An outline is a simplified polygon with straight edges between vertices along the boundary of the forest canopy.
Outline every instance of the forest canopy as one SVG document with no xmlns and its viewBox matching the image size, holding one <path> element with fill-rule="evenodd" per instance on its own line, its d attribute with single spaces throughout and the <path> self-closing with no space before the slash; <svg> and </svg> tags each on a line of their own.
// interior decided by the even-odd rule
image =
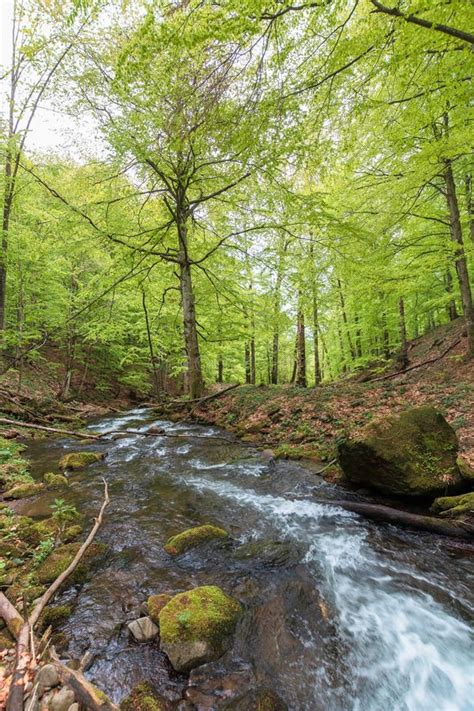
<svg viewBox="0 0 474 711">
<path fill-rule="evenodd" d="M 407 340 L 461 316 L 465 322 L 466 359 L 474 357 L 474 316 L 472 296 L 474 253 L 473 134 L 474 6 L 470 1 L 350 0 L 293 3 L 280 0 L 169 1 L 165 0 L 78 0 L 71 2 L 14 0 L 10 28 L 11 61 L 1 71 L 3 96 L 0 132 L 2 239 L 0 262 L 0 324 L 4 369 L 21 370 L 26 360 L 41 359 L 45 345 L 55 345 L 66 355 L 60 395 L 67 398 L 73 374 L 100 363 L 105 390 L 110 373 L 137 391 L 182 391 L 196 399 L 210 382 L 319 384 L 398 357 L 400 369 L 409 366 Z M 72 125 L 91 128 L 88 142 L 72 129 L 67 151 L 38 151 L 28 145 L 40 116 L 46 109 L 66 114 Z"/>
</svg>

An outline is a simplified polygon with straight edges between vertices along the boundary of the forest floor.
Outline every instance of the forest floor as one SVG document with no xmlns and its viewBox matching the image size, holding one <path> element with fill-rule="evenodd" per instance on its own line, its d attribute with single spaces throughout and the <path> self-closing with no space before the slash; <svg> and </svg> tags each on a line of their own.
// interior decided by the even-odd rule
<svg viewBox="0 0 474 711">
<path fill-rule="evenodd" d="M 354 434 L 371 421 L 398 413 L 409 407 L 431 404 L 440 410 L 456 431 L 460 442 L 460 453 L 470 465 L 474 467 L 474 366 L 464 361 L 465 341 L 462 322 L 458 321 L 439 328 L 409 343 L 409 367 L 420 366 L 398 375 L 396 365 L 382 373 L 364 373 L 320 387 L 303 389 L 290 386 L 242 386 L 220 397 L 192 409 L 192 417 L 198 421 L 217 425 L 233 431 L 245 440 L 274 449 L 275 456 L 328 462 L 334 459 L 338 438 Z M 173 418 L 189 418 L 189 412 L 173 412 Z M 374 379 L 386 375 L 394 376 L 379 380 Z M 337 467 L 333 467 L 332 474 L 337 477 Z M 437 359 L 425 365 L 419 365 L 433 359 Z"/>
</svg>

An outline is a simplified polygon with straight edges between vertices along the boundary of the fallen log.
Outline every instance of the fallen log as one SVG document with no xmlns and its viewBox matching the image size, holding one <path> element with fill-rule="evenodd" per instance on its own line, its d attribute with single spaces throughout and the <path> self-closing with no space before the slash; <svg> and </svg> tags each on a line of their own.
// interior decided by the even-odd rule
<svg viewBox="0 0 474 711">
<path fill-rule="evenodd" d="M 50 433 L 59 434 L 76 437 L 83 439 L 101 440 L 103 438 L 101 435 L 93 434 L 89 432 L 80 432 L 36 424 L 4 418 L 0 418 L 0 424 L 5 424 L 17 427 L 30 429 L 34 429 Z"/>
<path fill-rule="evenodd" d="M 455 341 L 440 354 L 432 358 L 426 360 L 422 362 L 411 366 L 399 371 L 374 378 L 373 378 L 365 382 L 377 382 L 393 378 L 404 374 L 416 369 L 435 362 L 443 358 L 451 350 L 455 347 L 460 343 L 462 339 L 460 338 Z"/>
<path fill-rule="evenodd" d="M 383 505 L 352 501 L 340 500 L 317 499 L 318 503 L 342 508 L 360 515 L 370 520 L 406 527 L 452 537 L 461 538 L 474 541 L 474 531 L 472 527 L 430 516 L 408 512 Z"/>
<path fill-rule="evenodd" d="M 23 711 L 24 705 L 24 694 L 27 675 L 29 669 L 36 664 L 36 657 L 33 647 L 33 636 L 34 628 L 45 607 L 68 577 L 73 573 L 88 548 L 91 544 L 102 523 L 105 509 L 110 502 L 107 483 L 104 479 L 104 500 L 98 515 L 90 532 L 71 563 L 55 580 L 40 598 L 29 615 L 22 622 L 21 626 L 15 635 L 17 641 L 15 667 L 13 674 L 5 711 Z M 0 592 L 0 613 L 9 627 L 18 625 L 17 618 L 21 617 L 7 599 L 4 594 Z"/>
<path fill-rule="evenodd" d="M 240 387 L 240 383 L 237 383 L 203 397 L 189 400 L 175 400 L 169 401 L 169 404 L 186 407 L 191 405 L 196 406 L 200 404 L 211 400 L 217 398 L 234 389 Z"/>
</svg>

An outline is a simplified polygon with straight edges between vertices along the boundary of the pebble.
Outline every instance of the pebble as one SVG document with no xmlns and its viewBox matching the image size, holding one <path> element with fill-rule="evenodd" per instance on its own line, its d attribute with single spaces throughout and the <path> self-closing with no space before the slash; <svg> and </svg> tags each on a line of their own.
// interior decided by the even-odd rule
<svg viewBox="0 0 474 711">
<path fill-rule="evenodd" d="M 137 642 L 145 642 L 150 641 L 158 635 L 159 629 L 149 617 L 143 617 L 129 623 L 127 627 Z"/>
</svg>

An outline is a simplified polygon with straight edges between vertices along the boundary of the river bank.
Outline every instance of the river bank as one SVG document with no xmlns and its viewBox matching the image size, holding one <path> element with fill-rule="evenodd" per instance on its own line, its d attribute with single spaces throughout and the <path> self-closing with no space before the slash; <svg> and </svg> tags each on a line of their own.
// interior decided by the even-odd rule
<svg viewBox="0 0 474 711">
<path fill-rule="evenodd" d="M 109 482 L 111 504 L 97 542 L 108 547 L 83 581 L 73 583 L 55 600 L 54 607 L 69 606 L 69 613 L 55 628 L 62 660 L 88 659 L 86 676 L 119 703 L 135 685 L 147 679 L 171 709 L 229 708 L 254 709 L 256 691 L 268 690 L 290 709 L 355 709 L 354 700 L 373 710 L 403 702 L 408 709 L 447 708 L 454 701 L 461 710 L 469 707 L 467 632 L 469 611 L 474 605 L 464 584 L 471 564 L 464 552 L 437 536 L 373 525 L 346 511 L 317 503 L 321 497 L 340 498 L 339 487 L 326 484 L 297 462 L 268 459 L 213 427 L 157 419 L 151 412 L 142 409 L 89 424 L 96 431 L 124 430 L 124 438 L 86 445 L 64 438 L 32 440 L 27 451 L 34 481 L 42 481 L 65 454 L 78 450 L 107 454 L 106 458 L 68 475 L 67 501 L 83 514 L 84 531 L 101 504 L 103 475 Z M 180 593 L 204 585 L 217 585 L 244 607 L 231 648 L 218 661 L 184 674 L 175 672 L 155 641 L 140 644 L 131 640 L 127 624 L 140 616 L 143 603 L 152 595 Z M 170 537 L 190 527 L 210 523 L 229 532 L 230 543 L 210 542 L 175 557 L 163 548 Z M 38 521 L 48 515 L 57 493 L 45 490 L 34 498 L 19 501 L 17 512 Z M 127 434 L 127 430 L 145 431 L 150 427 L 163 428 L 169 436 L 149 437 Z M 407 668 L 403 661 L 405 640 L 412 639 L 413 661 Z M 246 555 L 238 552 L 248 544 Z M 426 644 L 434 653 L 426 655 Z"/>
</svg>

